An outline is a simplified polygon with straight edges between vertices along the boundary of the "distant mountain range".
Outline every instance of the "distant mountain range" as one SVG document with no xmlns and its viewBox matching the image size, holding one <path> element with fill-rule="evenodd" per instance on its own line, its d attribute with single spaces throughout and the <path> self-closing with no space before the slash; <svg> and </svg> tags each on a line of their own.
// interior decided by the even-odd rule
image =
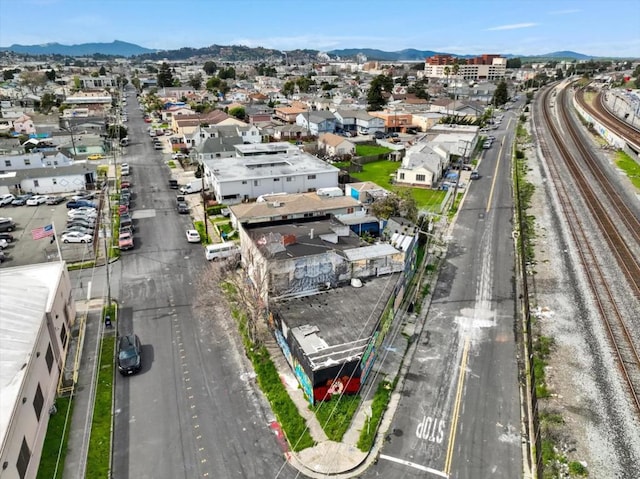
<svg viewBox="0 0 640 479">
<path fill-rule="evenodd" d="M 210 58 L 221 61 L 250 61 L 271 60 L 275 58 L 285 59 L 285 53 L 280 50 L 258 47 L 213 45 L 202 48 L 193 48 L 187 47 L 175 50 L 164 50 L 160 51 L 146 48 L 134 44 L 116 40 L 110 43 L 88 43 L 73 45 L 64 45 L 57 43 L 50 43 L 42 45 L 19 45 L 15 44 L 8 47 L 0 47 L 0 51 L 10 51 L 21 54 L 38 55 L 90 56 L 97 54 L 120 57 L 127 57 L 138 56 L 142 59 L 159 60 L 165 59 L 172 60 L 182 60 L 195 57 Z M 367 60 L 386 61 L 422 61 L 426 58 L 438 54 L 448 54 L 428 50 L 406 49 L 398 51 L 388 51 L 366 48 L 353 48 L 349 49 L 339 49 L 326 52 L 331 58 L 354 59 L 360 54 L 366 56 Z M 594 57 L 571 51 L 561 51 L 538 55 L 522 56 L 524 55 L 502 54 L 508 58 L 518 58 L 589 60 Z M 292 50 L 286 52 L 286 59 L 291 62 L 304 61 L 313 61 L 321 51 L 315 50 Z M 461 58 L 469 58 L 477 55 L 455 55 Z"/>
<path fill-rule="evenodd" d="M 145 48 L 138 45 L 116 40 L 110 43 L 86 43 L 74 45 L 64 45 L 57 43 L 50 43 L 39 45 L 21 45 L 15 44 L 8 47 L 0 47 L 0 51 L 11 51 L 16 53 L 34 55 L 60 55 L 76 57 L 81 56 L 90 56 L 95 54 L 99 54 L 111 56 L 128 57 L 156 52 L 156 50 Z"/>
</svg>

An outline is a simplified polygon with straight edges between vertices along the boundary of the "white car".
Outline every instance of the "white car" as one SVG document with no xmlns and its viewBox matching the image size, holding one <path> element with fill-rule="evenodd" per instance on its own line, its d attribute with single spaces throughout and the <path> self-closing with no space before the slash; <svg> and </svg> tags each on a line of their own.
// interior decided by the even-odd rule
<svg viewBox="0 0 640 479">
<path fill-rule="evenodd" d="M 74 231 L 72 231 L 62 235 L 61 239 L 63 243 L 90 243 L 93 241 L 93 237 L 90 235 L 85 233 Z"/>
<path fill-rule="evenodd" d="M 69 210 L 67 214 L 69 218 L 82 217 L 89 217 L 93 218 L 97 217 L 98 213 L 95 208 L 85 207 L 74 209 Z"/>
<path fill-rule="evenodd" d="M 200 243 L 201 241 L 200 235 L 199 235 L 198 231 L 193 229 L 190 229 L 186 231 L 186 233 L 187 241 L 191 243 Z"/>
<path fill-rule="evenodd" d="M 8 245 L 8 241 L 5 239 L 0 239 L 0 249 L 5 249 Z"/>
<path fill-rule="evenodd" d="M 0 206 L 12 205 L 11 204 L 15 197 L 13 194 L 5 194 L 0 196 Z"/>
<path fill-rule="evenodd" d="M 26 205 L 29 206 L 37 206 L 46 202 L 47 198 L 46 196 L 40 195 L 35 195 L 30 198 L 26 201 Z"/>
</svg>

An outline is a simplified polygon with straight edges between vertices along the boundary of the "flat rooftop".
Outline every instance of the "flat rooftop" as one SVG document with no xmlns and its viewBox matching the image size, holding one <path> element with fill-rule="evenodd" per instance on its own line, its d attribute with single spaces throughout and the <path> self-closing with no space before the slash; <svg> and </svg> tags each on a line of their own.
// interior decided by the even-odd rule
<svg viewBox="0 0 640 479">
<path fill-rule="evenodd" d="M 218 182 L 250 181 L 257 179 L 277 177 L 279 178 L 291 176 L 333 173 L 338 177 L 339 169 L 307 153 L 297 151 L 292 153 L 279 153 L 268 155 L 246 156 L 209 160 L 205 160 L 205 164 L 214 174 Z M 240 146 L 250 146 L 248 145 L 236 145 Z"/>
<path fill-rule="evenodd" d="M 324 218 L 320 220 L 301 219 L 297 220 L 288 220 L 284 223 L 276 222 L 251 224 L 244 226 L 248 234 L 260 249 L 267 249 L 269 257 L 275 260 L 321 254 L 328 251 L 335 250 L 342 251 L 359 247 L 363 244 L 360 238 L 345 225 L 334 218 Z"/>
<path fill-rule="evenodd" d="M 270 306 L 288 327 L 296 338 L 310 362 L 313 370 L 321 369 L 355 359 L 360 358 L 369 338 L 375 330 L 378 321 L 400 277 L 399 272 L 383 276 L 363 280 L 360 289 L 349 285 L 308 296 L 284 299 L 276 302 Z"/>
<path fill-rule="evenodd" d="M 242 223 L 257 219 L 263 220 L 268 218 L 299 214 L 310 212 L 330 212 L 337 209 L 352 208 L 357 209 L 361 207 L 360 202 L 352 197 L 343 196 L 331 197 L 319 195 L 315 192 L 308 193 L 297 193 L 267 196 L 266 201 L 239 204 L 230 206 L 230 208 L 236 218 Z"/>
</svg>

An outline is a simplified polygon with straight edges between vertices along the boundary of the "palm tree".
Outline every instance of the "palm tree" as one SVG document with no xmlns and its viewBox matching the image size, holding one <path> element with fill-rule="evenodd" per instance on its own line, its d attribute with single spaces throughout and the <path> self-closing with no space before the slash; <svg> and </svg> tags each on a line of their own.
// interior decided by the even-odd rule
<svg viewBox="0 0 640 479">
<path fill-rule="evenodd" d="M 444 68 L 444 73 L 447 79 L 447 88 L 448 86 L 449 81 L 449 77 L 451 70 L 450 68 L 447 64 Z"/>
<path fill-rule="evenodd" d="M 457 59 L 455 59 L 454 62 L 452 69 L 452 73 L 454 77 L 458 77 L 457 76 L 459 72 L 460 66 Z M 454 87 L 454 105 L 456 100 L 457 102 L 457 84 L 455 84 Z"/>
</svg>

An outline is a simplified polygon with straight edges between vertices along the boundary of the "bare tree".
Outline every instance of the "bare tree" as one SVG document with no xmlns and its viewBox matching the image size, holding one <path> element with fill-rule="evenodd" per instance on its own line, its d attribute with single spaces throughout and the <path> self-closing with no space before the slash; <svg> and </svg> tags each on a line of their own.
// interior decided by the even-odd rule
<svg viewBox="0 0 640 479">
<path fill-rule="evenodd" d="M 236 306 L 244 314 L 240 324 L 245 326 L 248 339 L 254 347 L 261 345 L 268 331 L 267 325 L 269 276 L 268 264 L 263 257 L 249 251 L 244 255 L 243 267 L 239 258 L 232 258 L 207 265 L 199 276 L 196 306 L 206 312 L 210 309 L 215 307 L 212 292 L 221 290 L 225 292 L 217 297 L 227 297 L 231 304 Z"/>
<path fill-rule="evenodd" d="M 28 89 L 34 95 L 47 84 L 47 77 L 44 72 L 36 71 L 24 71 L 20 73 L 20 79 L 19 84 L 23 87 Z"/>
</svg>

